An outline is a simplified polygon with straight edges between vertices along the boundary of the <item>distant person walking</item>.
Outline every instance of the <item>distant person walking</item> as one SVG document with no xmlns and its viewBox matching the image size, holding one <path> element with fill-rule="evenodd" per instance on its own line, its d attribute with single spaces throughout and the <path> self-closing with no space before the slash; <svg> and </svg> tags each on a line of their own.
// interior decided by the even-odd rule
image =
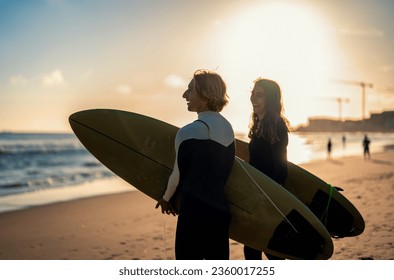
<svg viewBox="0 0 394 280">
<path fill-rule="evenodd" d="M 332 142 L 330 137 L 328 140 L 327 147 L 327 159 L 331 159 L 332 146 Z"/>
<path fill-rule="evenodd" d="M 368 134 L 365 134 L 362 144 L 363 144 L 364 152 L 364 159 L 370 159 L 370 151 L 369 146 L 371 142 L 367 135 Z"/>
<path fill-rule="evenodd" d="M 347 147 L 346 146 L 346 136 L 344 135 L 342 136 L 342 140 L 343 148 Z"/>
</svg>

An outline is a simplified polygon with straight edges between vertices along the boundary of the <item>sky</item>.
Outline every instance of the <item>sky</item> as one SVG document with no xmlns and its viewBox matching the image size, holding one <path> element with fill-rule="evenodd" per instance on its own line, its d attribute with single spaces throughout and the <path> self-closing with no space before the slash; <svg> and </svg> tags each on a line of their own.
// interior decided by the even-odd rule
<svg viewBox="0 0 394 280">
<path fill-rule="evenodd" d="M 168 0 L 0 0 L 0 131 L 23 132 L 71 132 L 67 117 L 75 111 L 96 108 L 109 108 L 130 111 L 154 117 L 181 127 L 195 119 L 197 114 L 188 111 L 182 95 L 196 69 L 206 69 L 218 72 L 226 82 L 230 102 L 221 113 L 230 121 L 237 132 L 247 131 L 252 108 L 249 99 L 254 80 L 259 77 L 276 80 L 281 87 L 286 117 L 293 126 L 307 123 L 309 117 L 360 119 L 362 115 L 361 82 L 373 85 L 366 88 L 366 115 L 394 109 L 394 0 L 274 0 L 190 0 L 186 1 Z"/>
</svg>

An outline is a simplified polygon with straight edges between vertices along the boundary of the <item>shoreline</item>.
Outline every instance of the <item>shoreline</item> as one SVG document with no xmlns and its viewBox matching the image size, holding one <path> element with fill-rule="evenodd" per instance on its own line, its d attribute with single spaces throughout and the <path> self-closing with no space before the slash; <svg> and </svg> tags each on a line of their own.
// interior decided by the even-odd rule
<svg viewBox="0 0 394 280">
<path fill-rule="evenodd" d="M 15 259 L 42 260 L 54 259 L 93 260 L 113 259 L 124 260 L 157 260 L 174 259 L 174 243 L 176 224 L 176 217 L 164 215 L 155 207 L 155 201 L 139 191 L 132 191 L 129 186 L 126 192 L 96 196 L 38 206 L 27 209 L 0 213 L 0 223 L 2 227 L 0 234 L 0 259 L 17 260 Z M 361 156 L 322 160 L 299 165 L 331 184 L 344 188 L 343 194 L 357 207 L 363 216 L 366 224 L 365 232 L 358 236 L 334 240 L 334 253 L 331 260 L 355 260 L 366 259 L 385 260 L 394 259 L 394 243 L 392 238 L 394 230 L 394 150 L 385 153 L 373 154 L 371 160 L 364 160 Z M 243 260 L 243 245 L 230 239 L 230 260 Z M 111 182 L 107 181 L 102 187 L 106 190 Z"/>
<path fill-rule="evenodd" d="M 92 197 L 127 192 L 136 190 L 135 188 L 117 176 L 101 179 L 73 185 L 51 188 L 16 194 L 13 194 L 0 196 L 0 214 L 6 212 L 22 210 L 46 205 Z"/>
<path fill-rule="evenodd" d="M 132 191 L 139 191 L 116 175 L 112 177 L 89 181 L 77 184 L 51 188 L 41 189 L 23 193 L 0 195 L 0 214 L 6 212 L 15 211 L 67 201 L 77 200 L 85 198 L 114 194 Z M 337 163 L 343 160 L 362 159 L 362 155 L 358 156 L 352 154 L 348 155 L 338 154 L 328 159 L 310 159 L 308 162 L 294 163 L 304 168 L 316 164 L 323 162 L 328 162 Z M 390 152 L 394 153 L 394 145 L 388 145 L 384 150 L 385 153 Z M 372 155 L 378 155 L 384 153 L 379 151 L 380 152 L 373 152 Z"/>
</svg>

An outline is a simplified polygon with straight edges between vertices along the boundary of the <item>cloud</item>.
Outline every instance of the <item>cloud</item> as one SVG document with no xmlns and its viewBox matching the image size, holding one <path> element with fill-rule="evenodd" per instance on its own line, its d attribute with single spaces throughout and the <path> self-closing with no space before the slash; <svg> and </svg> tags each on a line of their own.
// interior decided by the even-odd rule
<svg viewBox="0 0 394 280">
<path fill-rule="evenodd" d="M 117 92 L 125 95 L 129 95 L 132 91 L 131 87 L 127 85 L 119 85 L 116 89 Z"/>
<path fill-rule="evenodd" d="M 384 32 L 380 30 L 371 28 L 367 29 L 351 29 L 343 28 L 341 29 L 340 30 L 340 34 L 345 35 L 353 36 L 368 37 L 382 37 L 384 36 Z"/>
<path fill-rule="evenodd" d="M 54 70 L 54 71 L 44 77 L 42 82 L 45 87 L 49 87 L 60 86 L 65 84 L 65 80 L 63 74 L 61 70 Z"/>
<path fill-rule="evenodd" d="M 186 83 L 183 78 L 178 75 L 174 74 L 171 74 L 167 76 L 164 81 L 165 84 L 171 87 L 178 88 L 182 88 L 186 87 Z"/>
<path fill-rule="evenodd" d="M 24 85 L 28 82 L 27 79 L 20 75 L 16 75 L 18 76 L 14 76 L 10 78 L 10 83 L 13 85 Z"/>
</svg>

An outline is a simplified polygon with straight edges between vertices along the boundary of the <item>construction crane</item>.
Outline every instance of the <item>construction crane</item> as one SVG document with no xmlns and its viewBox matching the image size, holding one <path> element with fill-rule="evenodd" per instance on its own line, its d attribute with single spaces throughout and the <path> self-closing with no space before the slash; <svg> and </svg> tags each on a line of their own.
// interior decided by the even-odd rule
<svg viewBox="0 0 394 280">
<path fill-rule="evenodd" d="M 320 100 L 322 100 L 332 102 L 334 101 L 337 102 L 338 106 L 338 121 L 343 121 L 342 114 L 342 104 L 346 102 L 347 104 L 350 100 L 349 98 L 335 97 L 316 97 Z"/>
<path fill-rule="evenodd" d="M 336 97 L 336 102 L 338 103 L 339 117 L 339 121 L 342 121 L 342 104 L 343 102 L 347 102 L 348 104 L 349 100 L 348 98 L 342 98 L 338 97 L 337 99 Z"/>
<path fill-rule="evenodd" d="M 366 119 L 365 118 L 365 105 L 366 101 L 365 100 L 366 88 L 369 87 L 369 88 L 373 88 L 373 84 L 360 81 L 356 81 L 340 80 L 333 80 L 338 83 L 345 84 L 356 85 L 361 86 L 362 90 L 362 120 Z"/>
</svg>

